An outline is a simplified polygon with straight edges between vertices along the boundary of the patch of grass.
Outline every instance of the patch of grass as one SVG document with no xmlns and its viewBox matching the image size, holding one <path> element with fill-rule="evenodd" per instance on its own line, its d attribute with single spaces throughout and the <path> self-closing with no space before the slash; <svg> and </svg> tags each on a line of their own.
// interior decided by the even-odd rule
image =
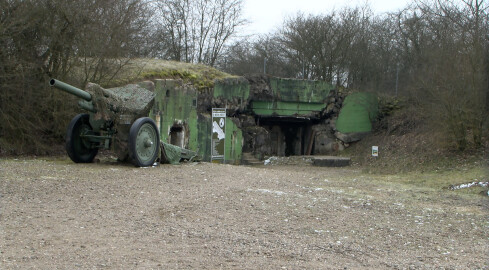
<svg viewBox="0 0 489 270">
<path fill-rule="evenodd" d="M 453 150 L 442 143 L 441 136 L 433 131 L 423 120 L 423 115 L 418 115 L 409 108 L 400 108 L 395 108 L 394 114 L 387 114 L 376 126 L 376 131 L 360 141 L 353 144 L 339 155 L 351 157 L 353 165 L 358 167 L 364 173 L 375 175 L 400 184 L 437 189 L 447 189 L 451 185 L 456 185 L 479 181 L 489 181 L 489 137 L 484 137 L 484 147 L 468 149 L 462 152 Z M 460 194 L 478 194 L 482 192 L 487 192 L 487 188 L 474 187 L 449 192 Z M 379 157 L 372 157 L 372 146 L 379 146 Z"/>
<path fill-rule="evenodd" d="M 428 172 L 421 172 L 415 171 L 403 174 L 402 173 L 399 179 L 400 182 L 412 185 L 420 186 L 437 189 L 447 189 L 451 185 L 455 185 L 477 181 L 488 181 L 486 168 L 479 166 L 468 168 L 458 168 L 450 170 L 443 169 L 441 170 L 436 170 Z M 460 192 L 471 193 L 473 192 L 466 192 L 473 189 L 461 189 Z"/>
<path fill-rule="evenodd" d="M 487 149 L 483 149 L 461 152 L 441 148 L 429 141 L 429 134 L 416 134 L 415 133 L 400 135 L 389 135 L 373 134 L 359 142 L 353 144 L 340 154 L 343 156 L 351 156 L 353 164 L 361 166 L 365 172 L 384 174 L 418 172 L 431 172 L 461 170 L 487 166 L 489 163 L 487 156 Z M 379 146 L 379 157 L 372 157 L 371 151 L 372 146 Z"/>
<path fill-rule="evenodd" d="M 354 165 L 358 167 L 365 173 L 383 178 L 387 181 L 407 185 L 441 190 L 446 189 L 451 185 L 458 185 L 472 182 L 489 181 L 489 161 L 484 150 L 463 153 L 435 148 L 422 141 L 423 135 L 410 134 L 401 136 L 385 136 L 373 135 L 355 144 L 340 155 L 350 156 Z M 489 191 L 487 188 L 473 187 L 449 192 L 460 194 L 478 194 Z M 379 157 L 371 157 L 371 145 L 379 145 Z"/>
<path fill-rule="evenodd" d="M 135 82 L 151 79 L 181 79 L 186 82 L 192 83 L 197 89 L 203 89 L 213 87 L 215 79 L 219 79 L 233 77 L 232 75 L 222 72 L 214 68 L 200 64 L 183 63 L 181 62 L 152 59 L 131 59 L 120 71 L 120 72 L 108 82 L 101 84 L 105 87 L 113 87 Z"/>
</svg>

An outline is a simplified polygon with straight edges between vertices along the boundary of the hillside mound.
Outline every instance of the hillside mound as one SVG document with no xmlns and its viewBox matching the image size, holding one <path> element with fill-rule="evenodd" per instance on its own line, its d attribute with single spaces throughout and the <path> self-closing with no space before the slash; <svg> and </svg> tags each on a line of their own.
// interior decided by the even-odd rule
<svg viewBox="0 0 489 270">
<path fill-rule="evenodd" d="M 458 151 L 455 146 L 448 145 L 444 138 L 445 134 L 441 134 L 431 128 L 428 120 L 411 106 L 404 106 L 397 103 L 393 106 L 391 101 L 389 104 L 381 104 L 380 108 L 381 114 L 378 120 L 374 124 L 374 131 L 362 140 L 351 145 L 342 155 L 351 157 L 354 165 L 361 166 L 368 171 L 378 173 L 392 173 L 420 171 L 443 171 L 455 169 L 463 169 L 469 167 L 484 167 L 489 168 L 489 135 L 483 136 L 483 147 L 471 147 L 464 151 Z M 372 157 L 372 146 L 378 146 L 378 157 Z"/>
<path fill-rule="evenodd" d="M 235 77 L 231 75 L 218 70 L 212 67 L 201 64 L 196 64 L 173 61 L 156 59 L 142 58 L 135 59 L 115 60 L 108 61 L 104 71 L 107 75 L 100 78 L 97 83 L 106 88 L 120 86 L 130 83 L 137 82 L 149 79 L 181 79 L 187 82 L 191 83 L 199 89 L 212 87 L 215 79 L 221 79 L 231 77 Z M 81 73 L 84 69 L 84 65 L 79 65 L 78 68 L 71 77 L 75 78 L 77 74 Z"/>
</svg>

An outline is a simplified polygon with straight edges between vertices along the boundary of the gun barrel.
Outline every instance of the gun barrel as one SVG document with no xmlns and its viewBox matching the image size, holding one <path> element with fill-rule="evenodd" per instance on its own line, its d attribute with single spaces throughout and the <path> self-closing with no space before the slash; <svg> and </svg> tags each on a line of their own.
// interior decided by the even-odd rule
<svg viewBox="0 0 489 270">
<path fill-rule="evenodd" d="M 55 79 L 51 79 L 50 81 L 50 85 L 64 91 L 83 99 L 87 101 L 91 101 L 92 99 L 91 95 L 87 92 L 68 84 Z"/>
</svg>

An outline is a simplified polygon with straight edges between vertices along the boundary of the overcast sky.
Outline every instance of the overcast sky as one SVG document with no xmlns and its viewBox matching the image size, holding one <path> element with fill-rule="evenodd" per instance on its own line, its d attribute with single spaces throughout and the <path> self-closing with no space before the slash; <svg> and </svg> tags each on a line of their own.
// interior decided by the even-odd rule
<svg viewBox="0 0 489 270">
<path fill-rule="evenodd" d="M 300 11 L 306 14 L 325 14 L 329 13 L 333 10 L 339 10 L 347 6 L 352 7 L 363 6 L 367 2 L 364 0 L 243 0 L 244 4 L 244 17 L 251 22 L 245 29 L 245 32 L 251 34 L 261 34 L 271 32 L 282 25 L 283 20 L 285 17 L 294 15 Z M 368 2 L 373 11 L 377 14 L 388 12 L 396 11 L 405 7 L 410 0 L 369 0 Z"/>
</svg>

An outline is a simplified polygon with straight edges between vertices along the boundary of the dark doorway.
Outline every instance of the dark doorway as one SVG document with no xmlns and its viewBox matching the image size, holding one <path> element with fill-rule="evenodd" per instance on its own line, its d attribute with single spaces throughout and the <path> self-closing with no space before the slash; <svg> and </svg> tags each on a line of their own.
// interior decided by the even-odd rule
<svg viewBox="0 0 489 270">
<path fill-rule="evenodd" d="M 300 155 L 302 154 L 301 148 L 301 144 L 302 140 L 298 135 L 303 127 L 294 126 L 296 127 L 290 127 L 282 126 L 282 131 L 284 135 L 285 139 L 285 156 Z"/>
<path fill-rule="evenodd" d="M 185 139 L 184 141 L 185 136 L 183 127 L 178 125 L 174 125 L 170 130 L 170 144 L 178 146 L 184 148 L 184 147 Z"/>
<path fill-rule="evenodd" d="M 268 118 L 261 118 L 259 122 L 261 126 L 267 129 L 270 134 L 270 140 L 272 155 L 281 156 L 285 156 L 304 155 L 307 150 L 307 147 L 309 143 L 310 132 L 312 132 L 312 125 L 310 120 L 305 118 L 297 118 L 289 117 L 285 118 L 275 117 L 270 117 Z"/>
</svg>

